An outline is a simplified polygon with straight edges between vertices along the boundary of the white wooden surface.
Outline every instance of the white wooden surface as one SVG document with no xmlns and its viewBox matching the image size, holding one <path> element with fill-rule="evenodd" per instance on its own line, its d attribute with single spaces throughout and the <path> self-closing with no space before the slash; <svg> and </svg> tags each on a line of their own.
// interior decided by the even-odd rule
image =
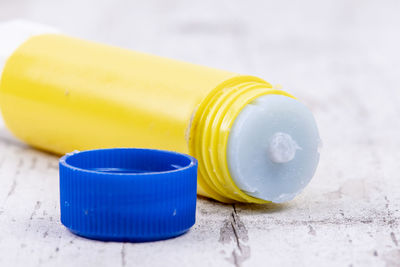
<svg viewBox="0 0 400 267">
<path fill-rule="evenodd" d="M 396 0 L 388 1 L 309 0 L 297 1 L 137 1 L 51 1 L 10 1 L 0 0 L 0 20 L 22 17 L 55 26 L 72 35 L 188 61 L 263 77 L 274 84 L 278 83 L 310 106 L 316 116 L 324 143 L 320 164 L 314 179 L 301 196 L 284 205 L 226 205 L 202 198 L 198 198 L 197 223 L 186 235 L 171 240 L 148 243 L 107 243 L 88 240 L 73 235 L 60 224 L 59 218 L 57 157 L 31 148 L 14 139 L 4 127 L 0 125 L 0 266 L 259 266 L 400 266 L 400 49 L 400 2 Z"/>
</svg>

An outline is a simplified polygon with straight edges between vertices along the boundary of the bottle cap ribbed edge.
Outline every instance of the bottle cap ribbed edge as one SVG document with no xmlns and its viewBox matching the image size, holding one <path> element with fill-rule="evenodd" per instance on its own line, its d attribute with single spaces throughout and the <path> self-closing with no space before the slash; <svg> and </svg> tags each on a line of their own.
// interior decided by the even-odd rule
<svg viewBox="0 0 400 267">
<path fill-rule="evenodd" d="M 60 197 L 61 223 L 74 233 L 92 239 L 136 242 L 166 239 L 179 235 L 187 231 L 195 223 L 197 176 L 197 160 L 190 156 L 170 151 L 146 149 L 126 148 L 111 148 L 69 153 L 59 160 L 60 174 Z"/>
</svg>

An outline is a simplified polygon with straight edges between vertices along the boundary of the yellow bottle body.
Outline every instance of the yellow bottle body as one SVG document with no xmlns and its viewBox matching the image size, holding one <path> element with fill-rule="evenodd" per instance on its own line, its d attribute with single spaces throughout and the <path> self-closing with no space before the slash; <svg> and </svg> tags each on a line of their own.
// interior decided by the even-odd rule
<svg viewBox="0 0 400 267">
<path fill-rule="evenodd" d="M 248 196 L 236 186 L 230 177 L 226 162 L 226 146 L 229 130 L 235 118 L 243 107 L 258 96 L 266 94 L 287 94 L 281 91 L 271 89 L 271 85 L 261 79 L 249 76 L 243 76 L 233 73 L 89 42 L 60 35 L 50 35 L 33 36 L 17 49 L 8 60 L 2 74 L 0 86 L 0 107 L 6 124 L 15 136 L 33 146 L 58 154 L 62 154 L 76 150 L 117 147 L 141 147 L 171 150 L 191 154 L 199 159 L 199 193 L 224 202 L 238 201 L 264 203 L 265 201 Z"/>
</svg>

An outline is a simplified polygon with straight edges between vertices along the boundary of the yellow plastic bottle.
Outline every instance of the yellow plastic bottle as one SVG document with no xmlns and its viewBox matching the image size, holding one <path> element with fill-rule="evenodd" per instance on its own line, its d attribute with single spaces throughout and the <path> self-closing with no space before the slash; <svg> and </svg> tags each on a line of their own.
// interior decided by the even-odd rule
<svg viewBox="0 0 400 267">
<path fill-rule="evenodd" d="M 39 34 L 26 39 L 7 59 L 1 76 L 0 91 L 0 106 L 6 125 L 16 137 L 35 147 L 56 153 L 62 154 L 76 150 L 117 147 L 140 147 L 171 150 L 190 154 L 197 158 L 199 163 L 198 194 L 224 202 L 241 202 L 264 203 L 272 200 L 253 196 L 248 192 L 239 188 L 231 177 L 227 159 L 227 148 L 231 128 L 241 111 L 259 97 L 269 95 L 281 95 L 293 99 L 290 95 L 283 91 L 275 89 L 267 82 L 259 78 L 210 68 L 81 40 L 57 34 Z"/>
</svg>

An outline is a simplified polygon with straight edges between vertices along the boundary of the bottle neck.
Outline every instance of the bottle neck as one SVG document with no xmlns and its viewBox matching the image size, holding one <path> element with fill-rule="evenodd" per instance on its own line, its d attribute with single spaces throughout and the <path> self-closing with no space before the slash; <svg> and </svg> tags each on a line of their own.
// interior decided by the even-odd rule
<svg viewBox="0 0 400 267">
<path fill-rule="evenodd" d="M 190 154 L 197 158 L 199 163 L 199 175 L 198 180 L 199 192 L 205 195 L 223 202 L 235 202 L 266 203 L 267 201 L 250 196 L 238 188 L 232 179 L 228 169 L 227 158 L 227 145 L 230 130 L 236 118 L 244 107 L 260 96 L 271 94 L 291 96 L 283 91 L 274 89 L 272 85 L 259 78 L 250 76 L 237 76 L 217 86 L 202 102 L 196 111 L 190 126 L 189 139 L 189 148 Z"/>
</svg>

